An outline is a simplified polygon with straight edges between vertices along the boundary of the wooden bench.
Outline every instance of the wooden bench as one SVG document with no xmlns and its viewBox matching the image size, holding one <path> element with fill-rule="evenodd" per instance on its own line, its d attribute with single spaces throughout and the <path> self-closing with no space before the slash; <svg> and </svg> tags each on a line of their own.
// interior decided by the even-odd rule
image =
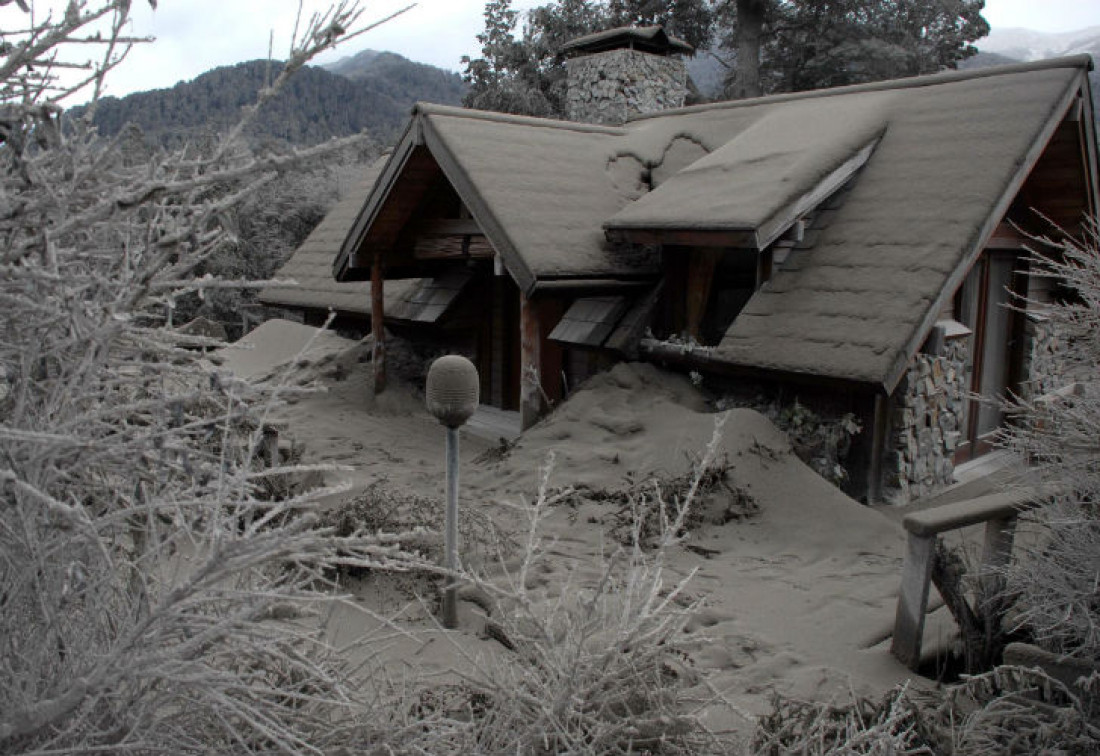
<svg viewBox="0 0 1100 756">
<path fill-rule="evenodd" d="M 920 662 L 921 648 L 936 542 L 941 533 L 985 523 L 985 533 L 978 601 L 980 605 L 989 597 L 997 594 L 1003 585 L 993 570 L 1007 563 L 1011 555 L 1016 519 L 1019 512 L 1031 506 L 1035 495 L 1022 489 L 992 494 L 911 513 L 904 517 L 903 524 L 908 534 L 891 651 L 905 665 L 915 672 Z"/>
</svg>

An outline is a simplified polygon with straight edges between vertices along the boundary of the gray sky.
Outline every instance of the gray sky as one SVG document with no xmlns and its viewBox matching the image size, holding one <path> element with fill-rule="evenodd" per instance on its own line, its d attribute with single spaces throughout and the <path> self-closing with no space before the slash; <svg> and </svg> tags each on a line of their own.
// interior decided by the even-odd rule
<svg viewBox="0 0 1100 756">
<path fill-rule="evenodd" d="M 151 11 L 146 0 L 134 0 L 133 34 L 156 36 L 156 44 L 138 46 L 108 80 L 108 94 L 120 96 L 132 91 L 168 87 L 181 80 L 188 80 L 211 68 L 267 56 L 270 38 L 276 58 L 286 55 L 299 0 L 159 0 L 157 11 Z M 413 60 L 461 71 L 460 57 L 464 54 L 477 55 L 476 34 L 482 29 L 484 0 L 421 0 L 412 10 L 327 54 L 317 62 L 329 62 L 366 48 L 395 51 Z M 1100 0 L 987 0 L 984 15 L 995 28 L 1023 27 L 1041 31 L 1070 31 L 1100 24 Z M 363 23 L 380 18 L 407 4 L 408 0 L 365 0 Z M 0 28 L 11 29 L 26 20 L 13 3 L 0 8 Z M 63 4 L 63 0 L 33 0 L 38 12 Z M 306 14 L 327 6 L 323 0 L 304 0 Z M 541 0 L 513 0 L 513 8 L 524 9 L 537 5 Z"/>
</svg>

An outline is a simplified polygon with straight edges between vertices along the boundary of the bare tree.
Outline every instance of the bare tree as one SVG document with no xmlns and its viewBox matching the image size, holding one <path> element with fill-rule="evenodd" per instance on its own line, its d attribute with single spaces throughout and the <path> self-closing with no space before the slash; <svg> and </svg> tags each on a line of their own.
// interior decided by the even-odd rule
<svg viewBox="0 0 1100 756">
<path fill-rule="evenodd" d="M 59 16 L 27 16 L 27 29 L 7 31 L 0 69 L 0 514 L 0 753 L 109 753 L 324 752 L 339 744 L 367 745 L 381 737 L 371 719 L 370 696 L 352 685 L 307 615 L 332 597 L 328 576 L 337 564 L 401 566 L 406 558 L 394 544 L 360 533 L 340 538 L 314 525 L 310 495 L 270 496 L 270 476 L 293 473 L 260 462 L 264 423 L 278 393 L 249 385 L 216 370 L 165 324 L 165 315 L 179 296 L 238 284 L 191 276 L 195 265 L 228 243 L 223 221 L 236 203 L 280 172 L 317 156 L 318 149 L 259 161 L 238 147 L 235 128 L 205 157 L 182 151 L 145 162 L 128 159 L 122 141 L 104 142 L 85 121 L 63 120 L 59 100 L 85 86 L 97 97 L 105 75 L 126 55 L 129 0 L 72 1 Z M 361 20 L 358 5 L 344 2 L 301 23 L 286 68 L 242 116 L 243 124 L 304 61 L 347 35 Z M 96 60 L 72 62 L 73 50 L 95 50 Z"/>
<path fill-rule="evenodd" d="M 1007 408 L 1020 420 L 1006 429 L 1003 441 L 1030 463 L 1030 483 L 1046 493 L 1044 503 L 1023 518 L 1038 532 L 1021 557 L 1008 571 L 1008 595 L 1016 600 L 1018 623 L 1032 632 L 1040 643 L 1059 653 L 1100 661 L 1100 602 L 1097 597 L 1097 582 L 1100 570 L 1100 379 L 1096 374 L 1100 358 L 1100 233 L 1095 221 L 1088 226 L 1082 238 L 1049 243 L 1060 251 L 1056 256 L 1034 256 L 1033 274 L 1048 276 L 1060 283 L 1065 294 L 1061 302 L 1046 308 L 1046 327 L 1065 344 L 1063 373 L 1074 381 L 1073 390 L 1014 402 Z"/>
</svg>

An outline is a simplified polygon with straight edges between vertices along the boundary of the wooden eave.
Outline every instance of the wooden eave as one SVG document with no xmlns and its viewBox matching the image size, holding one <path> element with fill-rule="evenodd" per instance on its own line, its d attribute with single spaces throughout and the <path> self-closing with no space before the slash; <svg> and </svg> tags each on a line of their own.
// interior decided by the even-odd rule
<svg viewBox="0 0 1100 756">
<path fill-rule="evenodd" d="M 1068 86 L 1030 148 L 1024 156 L 971 245 L 936 297 L 929 304 L 922 319 L 884 378 L 881 386 L 891 395 L 907 370 L 912 355 L 917 353 L 949 301 L 994 235 L 1000 223 L 1057 130 L 1079 97 L 1091 105 L 1087 72 L 1092 67 L 1083 67 L 1075 81 Z M 1090 127 L 1087 131 L 1087 151 L 1093 164 L 1089 169 L 1093 180 L 1090 201 L 1095 207 L 1096 199 L 1096 133 Z"/>
<path fill-rule="evenodd" d="M 403 201 L 394 195 L 400 191 L 401 178 L 417 160 L 429 155 L 434 165 L 450 183 L 473 218 L 465 220 L 436 221 L 436 232 L 449 222 L 454 228 L 449 229 L 455 233 L 484 235 L 522 291 L 530 295 L 536 285 L 536 278 L 468 175 L 448 149 L 425 113 L 414 111 L 413 117 L 359 214 L 334 263 L 334 275 L 339 282 L 368 279 L 371 262 L 379 249 L 384 252 L 397 239 L 384 239 L 382 244 L 371 244 L 372 231 L 392 201 L 396 201 L 407 218 L 422 195 L 413 196 Z M 413 267 L 394 261 L 396 265 L 386 265 L 392 275 L 403 276 L 423 275 Z"/>
<path fill-rule="evenodd" d="M 522 292 L 526 295 L 531 294 L 536 284 L 536 276 L 523 260 L 511 239 L 489 207 L 477 187 L 448 149 L 428 118 L 418 114 L 421 124 L 424 143 L 435 158 L 440 168 L 459 196 L 477 225 L 485 235 Z"/>
<path fill-rule="evenodd" d="M 373 255 L 363 247 L 368 231 L 376 220 L 410 158 L 415 147 L 422 143 L 417 117 L 413 117 L 398 141 L 350 229 L 333 263 L 333 277 L 340 282 L 361 281 L 370 279 L 370 268 Z"/>
</svg>

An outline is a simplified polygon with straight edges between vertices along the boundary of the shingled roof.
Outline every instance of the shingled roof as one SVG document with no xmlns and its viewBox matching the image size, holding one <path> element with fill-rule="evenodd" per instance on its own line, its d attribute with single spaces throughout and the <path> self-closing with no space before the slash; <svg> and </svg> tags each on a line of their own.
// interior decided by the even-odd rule
<svg viewBox="0 0 1100 756">
<path fill-rule="evenodd" d="M 519 285 L 528 295 L 548 281 L 657 276 L 654 260 L 642 249 L 612 243 L 623 229 L 745 229 L 763 246 L 795 218 L 807 199 L 854 175 L 849 194 L 810 252 L 792 255 L 741 312 L 713 354 L 728 364 L 893 386 L 1013 199 L 1014 194 L 1080 91 L 1087 98 L 1088 56 L 1079 57 L 693 107 L 644 116 L 618 129 L 418 104 L 405 135 L 345 239 L 333 270 L 341 277 L 371 257 L 362 244 L 371 221 L 408 152 L 415 146 L 426 145 Z"/>
<path fill-rule="evenodd" d="M 278 271 L 277 278 L 284 281 L 294 281 L 296 285 L 269 286 L 259 291 L 258 300 L 265 305 L 334 311 L 338 313 L 369 316 L 371 312 L 370 282 L 339 282 L 332 276 L 332 262 L 365 200 L 389 156 L 384 155 L 365 169 L 343 198 L 338 202 Z M 385 290 L 387 302 L 395 302 L 405 295 L 414 282 L 388 282 Z"/>
</svg>

